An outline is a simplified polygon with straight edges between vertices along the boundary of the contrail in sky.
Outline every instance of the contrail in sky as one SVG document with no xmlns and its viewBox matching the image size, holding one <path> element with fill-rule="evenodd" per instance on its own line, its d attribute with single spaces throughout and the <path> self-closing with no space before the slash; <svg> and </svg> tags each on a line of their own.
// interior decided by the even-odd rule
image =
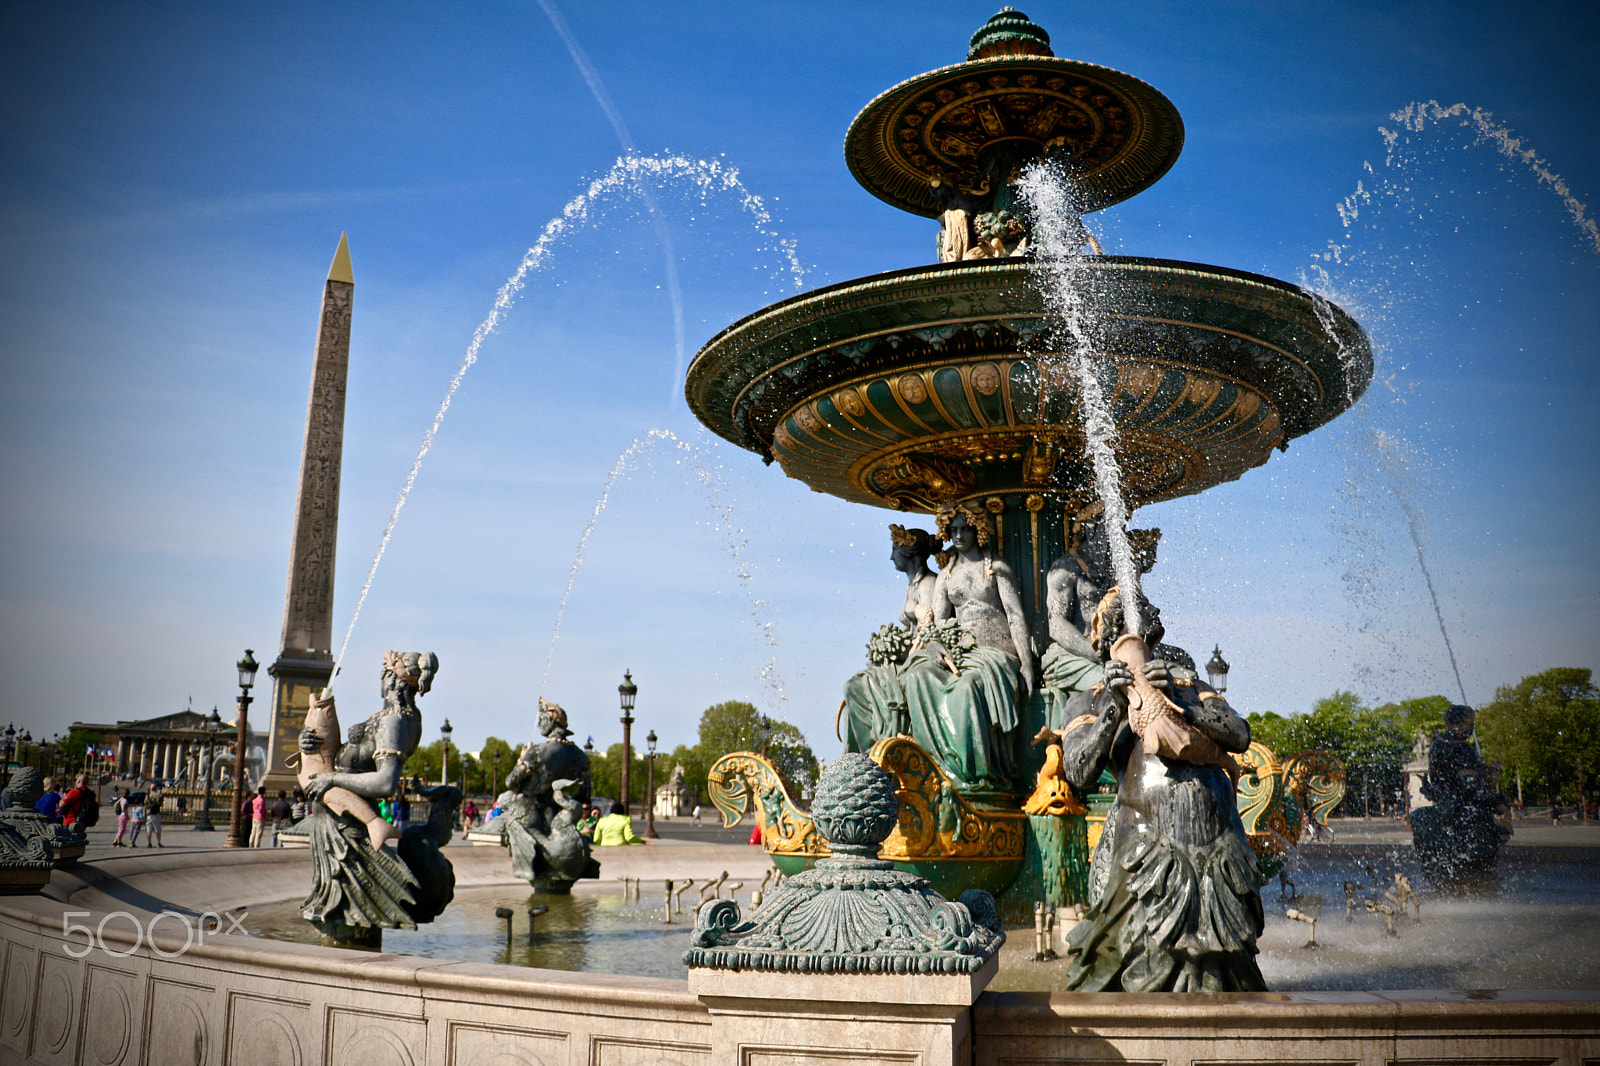
<svg viewBox="0 0 1600 1066">
<path fill-rule="evenodd" d="M 667 286 L 674 320 L 675 363 L 669 387 L 668 406 L 673 408 L 679 395 L 678 383 L 683 371 L 685 332 L 682 297 L 674 245 L 670 230 L 649 189 L 642 182 L 635 185 L 649 212 L 656 232 L 664 247 Z M 570 30 L 559 10 L 551 0 L 537 0 L 581 73 L 592 95 L 612 126 L 624 152 L 630 155 L 635 154 L 635 145 L 623 119 L 612 101 L 598 72 Z"/>
</svg>

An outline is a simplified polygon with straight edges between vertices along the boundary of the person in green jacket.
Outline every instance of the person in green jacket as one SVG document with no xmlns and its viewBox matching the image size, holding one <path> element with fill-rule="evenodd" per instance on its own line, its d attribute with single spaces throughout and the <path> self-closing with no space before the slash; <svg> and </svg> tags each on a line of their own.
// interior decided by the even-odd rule
<svg viewBox="0 0 1600 1066">
<path fill-rule="evenodd" d="M 593 845 L 598 846 L 607 846 L 641 844 L 648 843 L 635 833 L 630 815 L 619 812 L 615 812 L 602 818 L 596 823 L 593 834 Z"/>
</svg>

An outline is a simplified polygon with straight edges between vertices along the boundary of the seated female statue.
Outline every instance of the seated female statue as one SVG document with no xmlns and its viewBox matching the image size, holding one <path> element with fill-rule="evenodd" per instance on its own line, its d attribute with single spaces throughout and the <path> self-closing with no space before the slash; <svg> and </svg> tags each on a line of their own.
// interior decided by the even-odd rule
<svg viewBox="0 0 1600 1066">
<path fill-rule="evenodd" d="M 970 501 L 938 511 L 938 535 L 953 542 L 933 590 L 933 614 L 936 621 L 955 619 L 971 643 L 958 651 L 933 640 L 910 653 L 903 676 L 911 738 L 931 754 L 962 791 L 1014 791 L 1016 787 L 1018 709 L 1035 685 L 1036 674 L 1018 580 L 1010 566 L 995 555 L 993 518 L 978 503 Z"/>
<path fill-rule="evenodd" d="M 881 738 L 908 733 L 904 691 L 900 678 L 904 658 L 896 655 L 897 661 L 882 662 L 856 674 L 847 681 L 840 714 L 844 721 L 843 739 L 846 751 L 866 753 Z M 903 606 L 897 621 L 902 631 L 911 632 L 932 619 L 936 575 L 928 568 L 928 560 L 939 544 L 926 530 L 891 524 L 891 561 L 896 570 L 906 575 L 907 585 Z"/>
</svg>

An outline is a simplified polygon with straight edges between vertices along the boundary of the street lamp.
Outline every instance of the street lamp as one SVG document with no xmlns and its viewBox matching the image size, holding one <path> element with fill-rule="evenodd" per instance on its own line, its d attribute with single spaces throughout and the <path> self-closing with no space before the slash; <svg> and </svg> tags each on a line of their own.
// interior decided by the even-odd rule
<svg viewBox="0 0 1600 1066">
<path fill-rule="evenodd" d="M 223 846 L 229 848 L 249 847 L 249 828 L 244 825 L 242 811 L 245 795 L 246 748 L 248 733 L 248 708 L 253 699 L 249 693 L 260 665 L 253 657 L 253 650 L 247 649 L 244 657 L 236 663 L 240 688 L 233 774 L 233 793 L 229 835 Z"/>
<path fill-rule="evenodd" d="M 499 753 L 497 747 L 492 753 L 492 764 L 491 787 L 490 791 L 491 799 L 498 796 L 499 792 L 498 787 L 498 769 Z"/>
<path fill-rule="evenodd" d="M 19 738 L 18 747 L 18 760 L 20 764 L 26 765 L 27 747 L 32 743 L 33 739 L 31 735 L 31 731 L 24 729 Z M 43 776 L 42 769 L 41 776 Z"/>
<path fill-rule="evenodd" d="M 1214 652 L 1212 657 L 1205 667 L 1211 687 L 1220 694 L 1226 691 L 1227 682 L 1230 665 L 1222 658 L 1219 645 L 1214 645 Z"/>
<path fill-rule="evenodd" d="M 214 763 L 213 748 L 216 736 L 221 726 L 219 710 L 214 706 L 213 711 L 203 724 L 206 735 L 203 805 L 199 818 L 193 829 L 197 831 L 215 831 L 211 820 L 211 782 Z"/>
<path fill-rule="evenodd" d="M 4 743 L 3 747 L 4 758 L 0 765 L 6 770 L 6 783 L 9 784 L 11 776 L 11 758 L 14 746 L 16 734 L 13 723 L 9 723 L 4 733 Z"/>
<path fill-rule="evenodd" d="M 448 760 L 450 741 L 453 729 L 447 717 L 445 718 L 440 729 L 442 735 L 443 743 L 441 774 L 441 784 L 448 784 Z"/>
<path fill-rule="evenodd" d="M 621 777 L 620 813 L 629 814 L 630 766 L 631 762 L 631 726 L 634 720 L 632 713 L 635 703 L 638 687 L 631 679 L 631 669 L 625 672 L 624 680 L 618 687 L 622 712 L 621 723 L 623 727 L 623 745 Z"/>
<path fill-rule="evenodd" d="M 773 731 L 770 718 L 763 714 L 758 714 L 757 725 L 757 741 L 758 751 L 763 757 L 767 757 L 768 747 Z"/>
<path fill-rule="evenodd" d="M 645 800 L 647 807 L 647 819 L 643 837 L 652 839 L 656 838 L 657 834 L 654 828 L 654 782 L 653 771 L 656 758 L 658 738 L 653 729 L 647 734 L 648 758 L 647 790 Z"/>
</svg>

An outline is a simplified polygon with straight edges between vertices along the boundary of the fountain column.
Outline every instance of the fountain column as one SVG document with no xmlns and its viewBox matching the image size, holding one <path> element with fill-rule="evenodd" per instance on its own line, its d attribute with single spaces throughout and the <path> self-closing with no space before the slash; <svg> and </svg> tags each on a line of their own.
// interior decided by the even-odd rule
<svg viewBox="0 0 1600 1066">
<path fill-rule="evenodd" d="M 269 789 L 292 788 L 296 777 L 283 763 L 288 754 L 297 750 L 297 737 L 303 726 L 311 695 L 330 683 L 333 668 L 332 613 L 346 385 L 352 315 L 353 275 L 346 236 L 342 235 L 324 287 L 304 437 L 280 651 L 268 670 L 275 682 L 267 742 L 268 762 L 263 782 Z"/>
</svg>

